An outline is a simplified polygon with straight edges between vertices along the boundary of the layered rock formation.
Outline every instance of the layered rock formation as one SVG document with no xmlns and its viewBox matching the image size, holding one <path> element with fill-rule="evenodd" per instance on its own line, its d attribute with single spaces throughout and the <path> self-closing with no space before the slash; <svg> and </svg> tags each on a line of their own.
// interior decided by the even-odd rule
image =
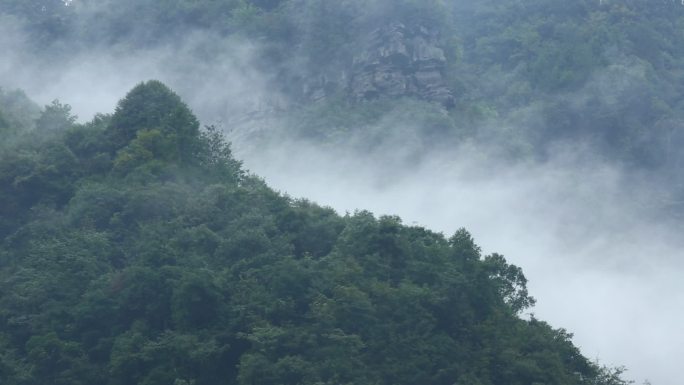
<svg viewBox="0 0 684 385">
<path fill-rule="evenodd" d="M 366 43 L 359 47 L 353 57 L 349 59 L 349 64 L 338 63 L 337 68 L 318 68 L 321 72 L 316 76 L 309 76 L 305 79 L 299 77 L 299 81 L 289 81 L 298 84 L 298 96 L 304 100 L 316 102 L 325 99 L 341 90 L 348 94 L 355 100 L 368 100 L 383 96 L 396 97 L 408 96 L 439 103 L 448 108 L 454 106 L 454 97 L 447 85 L 444 73 L 448 62 L 440 45 L 438 33 L 422 26 L 408 27 L 401 23 L 391 23 L 370 33 Z"/>
<path fill-rule="evenodd" d="M 367 46 L 360 55 L 354 57 L 348 89 L 355 99 L 372 99 L 381 95 L 396 96 L 416 96 L 422 99 L 441 103 L 448 108 L 453 106 L 454 98 L 445 81 L 444 74 L 446 59 L 444 52 L 438 45 L 438 35 L 424 27 L 408 28 L 400 23 L 394 23 L 373 32 Z"/>
</svg>

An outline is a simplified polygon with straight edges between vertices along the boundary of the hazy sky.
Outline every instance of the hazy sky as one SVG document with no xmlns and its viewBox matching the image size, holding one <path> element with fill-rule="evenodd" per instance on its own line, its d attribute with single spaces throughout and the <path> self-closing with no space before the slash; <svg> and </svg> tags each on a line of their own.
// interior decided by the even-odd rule
<svg viewBox="0 0 684 385">
<path fill-rule="evenodd" d="M 296 197 L 305 197 L 343 212 L 366 208 L 377 214 L 399 214 L 407 225 L 418 224 L 449 235 L 461 227 L 466 227 L 486 253 L 498 252 L 522 268 L 529 280 L 530 293 L 539 300 L 532 312 L 541 319 L 572 332 L 584 355 L 610 365 L 626 365 L 630 376 L 640 383 L 647 378 L 655 385 L 676 385 L 684 355 L 684 283 L 679 279 L 684 272 L 683 246 L 676 231 L 659 219 L 648 215 L 649 187 L 624 177 L 622 171 L 593 158 L 591 151 L 574 148 L 559 149 L 557 158 L 541 164 L 512 165 L 484 155 L 477 147 L 462 146 L 447 153 L 431 154 L 415 168 L 398 167 L 386 146 L 363 156 L 341 150 L 321 149 L 305 143 L 279 141 L 269 146 L 253 148 L 235 146 L 237 154 L 245 159 L 247 168 L 264 177 L 271 186 Z M 223 49 L 210 60 L 196 60 L 196 54 L 212 36 L 194 35 L 172 48 L 125 54 L 102 50 L 75 55 L 65 62 L 45 62 L 24 54 L 21 36 L 12 25 L 2 24 L 0 28 L 0 86 L 7 88 L 20 87 L 43 105 L 56 98 L 71 105 L 83 122 L 97 112 L 112 112 L 116 103 L 134 84 L 154 77 L 165 82 L 181 94 L 206 123 L 220 122 L 224 129 L 232 129 L 231 121 L 249 117 L 273 91 L 268 89 L 268 77 L 253 70 L 250 60 L 254 47 L 244 42 L 222 41 Z M 392 146 L 411 145 L 409 141 L 392 142 Z"/>
</svg>

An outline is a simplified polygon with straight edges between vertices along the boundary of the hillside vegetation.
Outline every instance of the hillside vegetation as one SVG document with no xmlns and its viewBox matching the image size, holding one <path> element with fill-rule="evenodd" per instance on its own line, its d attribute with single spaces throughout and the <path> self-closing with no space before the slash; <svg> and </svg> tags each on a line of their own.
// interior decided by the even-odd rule
<svg viewBox="0 0 684 385">
<path fill-rule="evenodd" d="M 0 383 L 9 385 L 90 384 L 124 385 L 305 384 L 440 384 L 448 385 L 623 384 L 622 369 L 605 368 L 583 357 L 568 333 L 526 313 L 533 304 L 522 271 L 497 254 L 483 255 L 466 229 L 447 236 L 364 211 L 345 214 L 273 191 L 263 180 L 245 170 L 226 141 L 232 139 L 257 152 L 290 140 L 353 158 L 381 160 L 378 174 L 410 173 L 432 155 L 448 169 L 461 149 L 496 164 L 543 164 L 562 153 L 619 170 L 619 188 L 647 196 L 648 202 L 631 202 L 662 222 L 684 219 L 684 75 L 684 5 L 673 0 L 177 0 L 161 2 L 154 0 L 1 0 L 0 5 L 0 46 L 8 64 L 0 63 Z M 214 86 L 178 91 L 203 101 L 223 125 L 205 127 L 176 93 L 157 80 L 140 83 L 121 100 L 113 114 L 100 114 L 85 123 L 72 114 L 71 107 L 57 100 L 42 108 L 5 82 L 23 76 L 36 89 L 52 84 L 91 90 L 124 82 L 121 78 L 88 85 L 85 62 L 98 56 L 94 66 L 127 70 L 122 79 L 149 65 L 149 56 L 159 52 L 170 85 L 182 73 L 186 83 Z M 244 110 L 225 107 L 231 103 L 255 98 Z M 244 72 L 232 73 L 235 58 Z"/>
<path fill-rule="evenodd" d="M 154 0 L 5 0 L 0 5 L 3 23 L 19 31 L 38 62 L 61 63 L 67 68 L 78 65 L 82 54 L 103 49 L 117 58 L 162 47 L 179 49 L 171 56 L 180 73 L 221 68 L 221 61 L 236 48 L 230 41 L 244 41 L 254 49 L 243 59 L 263 82 L 251 88 L 264 90 L 254 110 L 242 111 L 245 116 L 223 116 L 222 103 L 212 114 L 224 121 L 248 122 L 242 127 L 226 127 L 259 144 L 264 135 L 251 135 L 253 117 L 276 113 L 281 124 L 257 124 L 267 137 L 294 137 L 316 143 L 349 146 L 352 151 L 383 150 L 388 136 L 413 137 L 412 157 L 418 159 L 434 151 L 448 151 L 465 142 L 476 142 L 486 150 L 513 161 L 544 161 L 555 156 L 559 146 L 591 148 L 595 157 L 618 165 L 654 187 L 652 206 L 670 213 L 683 213 L 684 181 L 680 170 L 684 160 L 684 105 L 679 97 L 684 90 L 681 73 L 684 42 L 684 5 L 673 0 L 577 0 L 484 1 L 350 0 L 173 0 L 161 6 Z M 194 70 L 193 63 L 212 63 Z"/>
<path fill-rule="evenodd" d="M 487 126 L 487 120 L 496 117 L 496 126 L 512 127 L 512 134 L 542 154 L 552 141 L 579 137 L 596 141 L 615 156 L 637 166 L 654 167 L 680 162 L 682 104 L 678 97 L 682 93 L 681 51 L 684 41 L 684 6 L 673 0 L 580 0 L 484 1 L 348 0 L 336 2 L 321 0 L 176 0 L 159 7 L 157 1 L 63 0 L 4 0 L 0 6 L 4 21 L 17 21 L 29 36 L 37 53 L 66 58 L 81 50 L 105 47 L 117 53 L 172 44 L 200 30 L 214 37 L 240 36 L 259 45 L 258 55 L 251 63 L 276 82 L 273 88 L 306 105 L 313 99 L 347 109 L 361 106 L 344 103 L 336 96 L 352 92 L 344 79 L 354 75 L 354 65 L 370 54 L 371 42 L 377 32 L 401 23 L 400 35 L 408 40 L 381 46 L 392 54 L 392 44 L 406 44 L 410 52 L 417 29 L 423 29 L 428 48 L 442 50 L 445 62 L 437 67 L 456 100 L 448 119 L 439 123 L 443 133 L 449 135 L 477 126 Z M 320 118 L 329 130 L 337 128 L 323 114 Z M 212 54 L 212 45 L 207 46 L 194 54 Z M 227 48 L 216 42 L 215 50 Z"/>
<path fill-rule="evenodd" d="M 44 108 L 32 128 L 14 127 L 13 145 L 0 151 L 0 365 L 2 385 L 146 384 L 446 384 L 624 384 L 619 370 L 601 368 L 581 355 L 567 331 L 553 328 L 537 318 L 522 319 L 519 314 L 533 304 L 522 271 L 497 254 L 483 256 L 466 229 L 447 237 L 420 227 L 405 227 L 397 217 L 379 217 L 363 211 L 343 216 L 305 200 L 295 200 L 269 189 L 263 181 L 244 172 L 222 137 L 211 127 L 201 129 L 196 118 L 178 96 L 157 80 L 136 85 L 119 103 L 113 115 L 100 115 L 86 124 L 76 124 L 68 106 L 56 102 Z"/>
</svg>

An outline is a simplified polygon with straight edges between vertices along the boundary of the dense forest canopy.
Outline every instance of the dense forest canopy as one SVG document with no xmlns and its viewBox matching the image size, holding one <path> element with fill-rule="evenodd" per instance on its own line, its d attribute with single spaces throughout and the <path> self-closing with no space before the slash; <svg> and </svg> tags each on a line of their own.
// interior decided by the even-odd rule
<svg viewBox="0 0 684 385">
<path fill-rule="evenodd" d="M 533 317 L 524 320 L 519 314 L 535 302 L 527 291 L 524 273 L 498 254 L 484 255 L 464 228 L 449 237 L 415 226 L 404 226 L 398 217 L 379 217 L 363 211 L 339 217 L 333 210 L 276 193 L 255 176 L 245 173 L 221 135 L 212 126 L 200 130 L 196 118 L 178 96 L 159 81 L 147 81 L 132 89 L 111 115 L 100 115 L 88 123 L 76 124 L 68 106 L 56 102 L 43 108 L 34 125 L 3 132 L 3 139 L 13 137 L 14 145 L 0 151 L 0 238 L 0 378 L 7 385 L 52 384 L 327 384 L 338 383 L 416 384 L 624 384 L 619 371 L 600 367 L 581 355 L 568 333 Z"/>
</svg>

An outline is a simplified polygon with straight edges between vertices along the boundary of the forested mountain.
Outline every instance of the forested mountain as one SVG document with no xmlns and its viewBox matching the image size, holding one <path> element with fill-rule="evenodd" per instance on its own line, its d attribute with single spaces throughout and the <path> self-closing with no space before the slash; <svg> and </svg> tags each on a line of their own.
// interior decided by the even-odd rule
<svg viewBox="0 0 684 385">
<path fill-rule="evenodd" d="M 100 115 L 86 124 L 76 124 L 68 106 L 56 102 L 44 109 L 32 129 L 14 125 L 12 146 L 0 151 L 0 333 L 0 377 L 4 385 L 95 384 L 419 384 L 623 384 L 618 371 L 601 368 L 581 355 L 564 329 L 555 329 L 537 318 L 523 319 L 518 315 L 535 302 L 527 291 L 523 272 L 497 254 L 483 256 L 468 232 L 462 229 L 447 237 L 420 227 L 404 226 L 398 217 L 376 217 L 365 211 L 340 216 L 327 207 L 277 194 L 256 177 L 245 173 L 220 134 L 211 127 L 200 129 L 197 119 L 178 96 L 157 80 L 137 85 L 119 104 L 113 115 Z"/>
<path fill-rule="evenodd" d="M 533 317 L 519 317 L 532 303 L 521 270 L 496 254 L 484 256 L 464 229 L 450 237 L 363 211 L 339 217 L 333 210 L 277 193 L 241 165 L 226 142 L 232 140 L 243 154 L 258 153 L 292 140 L 343 158 L 362 159 L 384 177 L 411 175 L 421 164 L 438 165 L 436 173 L 461 166 L 453 163 L 470 157 L 490 163 L 472 173 L 485 173 L 509 165 L 545 165 L 559 158 L 584 171 L 594 162 L 616 172 L 615 183 L 638 215 L 681 227 L 684 216 L 684 103 L 684 5 L 670 0 L 173 0 L 0 0 L 0 161 L 0 383 L 5 384 L 272 384 L 393 383 L 462 384 L 621 384 L 620 370 L 602 368 L 583 357 L 567 333 Z M 68 104 L 75 89 L 96 101 L 99 90 L 123 89 L 146 78 L 159 78 L 192 103 L 198 119 L 175 93 L 157 80 L 139 84 L 120 102 L 114 114 L 76 117 Z M 36 93 L 53 86 L 59 99 L 40 109 L 18 86 Z M 583 231 L 562 233 L 568 243 L 603 226 L 594 216 Z M 588 198 L 590 208 L 612 197 Z M 201 129 L 200 120 L 218 124 Z M 284 148 L 295 157 L 299 148 Z"/>
<path fill-rule="evenodd" d="M 172 54 L 181 73 L 194 70 L 187 62 L 214 63 L 197 71 L 213 71 L 234 46 L 224 43 L 235 38 L 253 45 L 247 63 L 262 78 L 250 88 L 266 90 L 258 94 L 251 110 L 238 109 L 243 116 L 220 116 L 222 121 L 250 123 L 225 127 L 257 141 L 261 137 L 294 136 L 324 143 L 344 144 L 363 151 L 385 140 L 390 134 L 415 136 L 416 153 L 452 148 L 466 141 L 474 141 L 513 160 L 543 160 L 554 156 L 558 144 L 592 146 L 601 157 L 627 168 L 667 192 L 661 198 L 667 211 L 682 211 L 676 204 L 684 194 L 684 181 L 681 176 L 684 108 L 681 101 L 684 5 L 670 0 L 614 0 L 450 1 L 382 0 L 372 1 L 282 0 L 170 1 L 161 6 L 156 1 L 62 0 L 4 0 L 0 5 L 3 23 L 22 31 L 38 58 L 50 57 L 50 64 L 63 59 L 68 67 L 80 65 L 80 53 L 102 48 L 121 56 L 161 47 L 171 47 L 191 38 L 194 44 Z M 257 124 L 259 133 L 253 135 L 255 116 L 275 115 L 286 124 Z M 407 126 L 410 132 L 401 132 L 399 125 Z"/>
</svg>

